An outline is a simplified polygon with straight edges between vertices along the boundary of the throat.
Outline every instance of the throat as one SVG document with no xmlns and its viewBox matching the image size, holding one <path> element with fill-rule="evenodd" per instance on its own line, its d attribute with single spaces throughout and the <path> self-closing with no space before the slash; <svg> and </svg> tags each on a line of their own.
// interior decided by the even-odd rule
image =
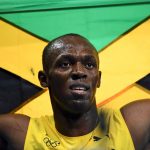
<svg viewBox="0 0 150 150">
<path fill-rule="evenodd" d="M 66 136 L 72 137 L 81 136 L 89 133 L 95 129 L 99 121 L 99 117 L 97 111 L 97 109 L 91 112 L 88 112 L 84 114 L 77 116 L 69 116 L 71 117 L 64 115 L 66 116 L 60 115 L 58 116 L 60 117 L 54 115 L 55 124 L 56 128 L 58 131 L 60 133 Z"/>
</svg>

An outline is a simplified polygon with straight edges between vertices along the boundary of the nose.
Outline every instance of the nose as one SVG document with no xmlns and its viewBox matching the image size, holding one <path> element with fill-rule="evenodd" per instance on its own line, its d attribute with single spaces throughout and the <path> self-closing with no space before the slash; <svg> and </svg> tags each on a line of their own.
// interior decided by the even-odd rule
<svg viewBox="0 0 150 150">
<path fill-rule="evenodd" d="M 73 70 L 71 76 L 73 80 L 84 79 L 88 76 L 87 75 L 83 65 L 80 63 L 76 63 L 78 64 L 74 65 Z"/>
</svg>

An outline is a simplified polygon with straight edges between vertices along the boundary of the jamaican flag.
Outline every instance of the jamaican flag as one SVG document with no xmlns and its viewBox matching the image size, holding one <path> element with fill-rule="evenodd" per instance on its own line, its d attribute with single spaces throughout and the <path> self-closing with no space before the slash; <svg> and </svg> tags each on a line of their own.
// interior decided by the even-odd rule
<svg viewBox="0 0 150 150">
<path fill-rule="evenodd" d="M 47 114 L 52 114 L 52 111 L 47 89 L 41 88 L 37 77 L 38 71 L 42 69 L 41 59 L 42 51 L 47 42 L 58 36 L 68 33 L 75 33 L 83 35 L 91 41 L 99 53 L 100 57 L 100 69 L 102 72 L 102 77 L 101 86 L 97 91 L 96 95 L 97 105 L 118 108 L 134 100 L 138 99 L 149 98 L 150 91 L 150 18 L 150 0 L 125 0 L 117 1 L 113 0 L 109 1 L 99 0 L 88 0 L 84 1 L 80 0 L 48 0 L 40 0 L 36 1 L 32 0 L 15 0 L 11 1 L 7 0 L 1 0 L 0 3 L 0 56 L 0 113 L 12 112 L 26 114 L 35 117 Z"/>
</svg>

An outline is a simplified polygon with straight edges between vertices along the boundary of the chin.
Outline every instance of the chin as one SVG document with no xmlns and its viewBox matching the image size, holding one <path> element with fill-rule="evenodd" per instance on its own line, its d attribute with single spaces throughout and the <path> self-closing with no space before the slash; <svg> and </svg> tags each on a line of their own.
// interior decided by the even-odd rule
<svg viewBox="0 0 150 150">
<path fill-rule="evenodd" d="M 85 100 L 81 99 L 76 99 L 78 100 L 71 100 L 71 103 L 69 104 L 67 108 L 70 108 L 67 110 L 71 113 L 76 114 L 82 114 L 88 111 L 92 105 L 93 104 L 89 102 L 91 101 L 84 99 Z"/>
<path fill-rule="evenodd" d="M 92 94 L 80 94 L 72 93 L 74 94 L 70 94 L 66 96 L 66 95 L 63 97 L 55 98 L 57 106 L 59 106 L 60 109 L 68 114 L 73 114 L 71 115 L 75 114 L 74 115 L 86 113 L 91 107 L 92 106 L 93 106 L 94 99 L 93 98 L 91 95 Z"/>
</svg>

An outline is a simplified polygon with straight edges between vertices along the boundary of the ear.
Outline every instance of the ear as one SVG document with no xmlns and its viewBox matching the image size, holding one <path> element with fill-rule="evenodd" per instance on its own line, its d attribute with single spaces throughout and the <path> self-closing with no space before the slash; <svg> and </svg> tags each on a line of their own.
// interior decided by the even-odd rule
<svg viewBox="0 0 150 150">
<path fill-rule="evenodd" d="M 38 78 L 40 82 L 41 86 L 45 88 L 49 86 L 48 85 L 47 77 L 44 71 L 39 71 L 38 76 Z"/>
<path fill-rule="evenodd" d="M 98 79 L 97 84 L 97 88 L 99 88 L 101 83 L 101 71 L 99 71 L 98 74 Z"/>
</svg>

